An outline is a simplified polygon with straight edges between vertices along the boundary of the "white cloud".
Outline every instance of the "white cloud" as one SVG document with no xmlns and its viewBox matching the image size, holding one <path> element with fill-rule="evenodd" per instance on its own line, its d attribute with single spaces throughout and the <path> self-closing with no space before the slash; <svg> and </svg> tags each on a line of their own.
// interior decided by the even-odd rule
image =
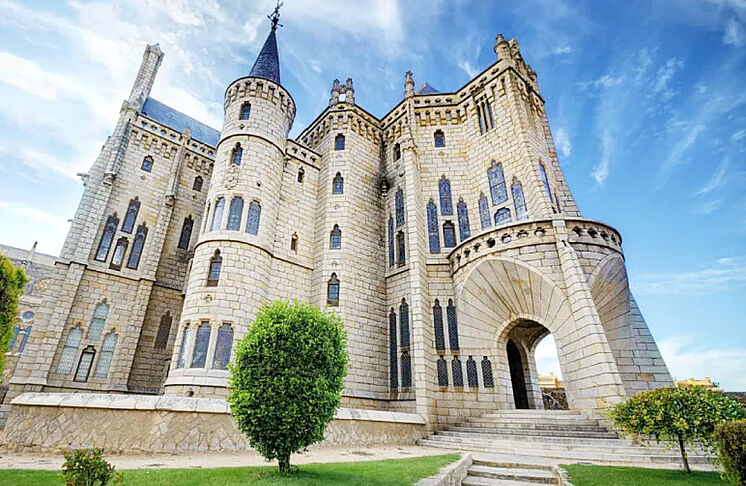
<svg viewBox="0 0 746 486">
<path fill-rule="evenodd" d="M 561 45 L 563 46 L 558 46 L 554 47 L 551 51 L 552 54 L 558 55 L 562 55 L 569 54 L 574 52 L 574 49 L 569 46 L 565 45 Z"/>
<path fill-rule="evenodd" d="M 602 154 L 600 162 L 593 168 L 591 175 L 599 186 L 603 185 L 609 176 L 610 175 L 611 161 L 611 155 L 613 151 L 613 145 L 614 135 L 608 130 L 604 130 L 602 137 Z"/>
<path fill-rule="evenodd" d="M 733 133 L 731 137 L 733 141 L 738 141 L 746 137 L 746 129 L 742 129 L 738 131 L 734 133 Z"/>
<path fill-rule="evenodd" d="M 561 378 L 562 376 L 560 368 L 555 340 L 551 334 L 541 340 L 537 346 L 535 352 L 535 356 L 537 371 L 540 374 L 546 374 L 553 373 Z"/>
<path fill-rule="evenodd" d="M 655 295 L 706 295 L 721 292 L 725 292 L 746 286 L 746 257 L 738 257 L 734 258 L 721 258 L 707 268 L 677 273 L 645 273 L 638 276 L 631 282 L 631 286 L 635 293 Z"/>
<path fill-rule="evenodd" d="M 727 45 L 732 45 L 738 47 L 743 47 L 745 43 L 743 27 L 736 19 L 732 18 L 727 21 L 725 28 L 725 31 L 723 35 L 723 42 Z"/>
<path fill-rule="evenodd" d="M 675 91 L 670 86 L 670 82 L 677 70 L 681 69 L 683 67 L 683 63 L 676 58 L 671 58 L 667 60 L 665 64 L 658 69 L 653 86 L 653 92 L 661 97 L 663 101 L 667 101 L 675 95 Z"/>
<path fill-rule="evenodd" d="M 746 349 L 735 347 L 727 347 L 707 348 L 700 345 L 704 340 L 692 335 L 670 337 L 659 341 L 659 349 L 674 379 L 684 380 L 691 377 L 698 378 L 709 377 L 727 391 L 741 391 L 746 390 Z"/>
<path fill-rule="evenodd" d="M 729 160 L 726 156 L 719 164 L 706 184 L 701 187 L 696 193 L 696 195 L 701 195 L 706 194 L 710 192 L 720 186 L 723 182 L 729 166 Z"/>
<path fill-rule="evenodd" d="M 35 222 L 42 223 L 49 226 L 52 226 L 57 229 L 67 229 L 68 223 L 67 219 L 38 209 L 26 206 L 22 204 L 8 202 L 6 201 L 0 200 L 0 210 L 8 214 L 26 219 Z"/>
<path fill-rule="evenodd" d="M 555 132 L 555 137 L 554 137 L 556 146 L 561 155 L 566 158 L 571 156 L 572 150 L 572 146 L 569 134 L 563 127 L 559 127 Z"/>
<path fill-rule="evenodd" d="M 458 67 L 462 69 L 471 78 L 476 77 L 481 71 L 470 63 L 470 62 L 466 60 L 462 60 L 458 62 Z"/>
</svg>

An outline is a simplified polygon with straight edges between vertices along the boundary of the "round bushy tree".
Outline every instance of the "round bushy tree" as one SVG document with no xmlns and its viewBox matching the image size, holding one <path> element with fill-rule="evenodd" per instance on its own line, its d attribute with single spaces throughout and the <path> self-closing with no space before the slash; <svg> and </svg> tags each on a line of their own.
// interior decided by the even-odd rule
<svg viewBox="0 0 746 486">
<path fill-rule="evenodd" d="M 326 426 L 332 419 L 340 401 L 347 360 L 345 345 L 346 338 L 341 320 L 336 316 L 311 305 L 284 301 L 276 301 L 260 309 L 256 319 L 248 333 L 237 345 L 234 362 L 230 366 L 231 375 L 229 382 L 232 389 L 228 398 L 234 419 L 242 433 L 246 435 L 251 446 L 257 450 L 268 460 L 278 459 L 280 472 L 290 471 L 290 456 L 323 439 Z"/>
<path fill-rule="evenodd" d="M 9 259 L 0 254 L 0 376 L 4 368 L 5 360 L 5 354 L 9 349 L 9 344 L 12 337 L 12 327 L 17 318 L 18 306 L 18 300 L 24 291 L 24 287 L 28 281 L 23 269 L 14 265 Z"/>
<path fill-rule="evenodd" d="M 715 427 L 722 422 L 746 418 L 746 412 L 740 404 L 718 392 L 713 391 L 700 386 L 671 386 L 638 393 L 633 397 L 615 406 L 610 412 L 610 416 L 623 433 L 639 436 L 653 436 L 655 440 L 678 445 L 684 469 L 688 475 L 690 471 L 686 450 L 686 445 L 699 444 L 709 452 L 713 449 Z"/>
</svg>

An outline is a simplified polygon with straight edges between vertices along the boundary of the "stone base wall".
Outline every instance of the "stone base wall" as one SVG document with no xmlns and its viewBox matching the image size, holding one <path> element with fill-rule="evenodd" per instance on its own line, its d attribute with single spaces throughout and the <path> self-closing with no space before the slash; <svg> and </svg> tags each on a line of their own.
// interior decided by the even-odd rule
<svg viewBox="0 0 746 486">
<path fill-rule="evenodd" d="M 2 447 L 7 451 L 56 452 L 77 448 L 102 448 L 111 453 L 232 451 L 249 449 L 248 442 L 236 427 L 226 402 L 219 399 L 88 394 L 25 393 L 12 402 L 5 431 L 5 443 Z M 339 408 L 328 427 L 323 445 L 411 444 L 426 434 L 425 422 L 421 415 L 373 410 Z"/>
</svg>

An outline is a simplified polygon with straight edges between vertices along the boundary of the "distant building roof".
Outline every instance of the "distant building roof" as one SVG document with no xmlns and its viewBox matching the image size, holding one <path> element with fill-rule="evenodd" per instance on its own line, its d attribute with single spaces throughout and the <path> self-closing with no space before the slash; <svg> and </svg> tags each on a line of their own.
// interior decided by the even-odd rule
<svg viewBox="0 0 746 486">
<path fill-rule="evenodd" d="M 279 59 L 276 39 L 275 28 L 273 28 L 267 38 L 249 74 L 250 77 L 258 77 L 268 79 L 280 85 L 280 74 Z"/>
<path fill-rule="evenodd" d="M 183 132 L 188 126 L 191 132 L 191 137 L 213 147 L 216 147 L 220 137 L 220 132 L 156 100 L 152 98 L 147 98 L 142 109 L 142 114 L 179 132 Z"/>
<path fill-rule="evenodd" d="M 416 91 L 416 94 L 421 95 L 433 94 L 437 94 L 441 92 L 431 86 L 427 83 L 426 83 Z"/>
</svg>

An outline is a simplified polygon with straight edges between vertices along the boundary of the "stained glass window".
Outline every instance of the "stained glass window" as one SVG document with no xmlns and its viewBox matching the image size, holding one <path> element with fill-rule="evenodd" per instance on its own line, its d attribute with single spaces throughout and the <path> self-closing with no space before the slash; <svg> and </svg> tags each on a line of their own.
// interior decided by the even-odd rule
<svg viewBox="0 0 746 486">
<path fill-rule="evenodd" d="M 189 247 L 193 226 L 193 220 L 190 214 L 184 221 L 178 245 L 178 248 L 183 249 L 188 249 Z"/>
<path fill-rule="evenodd" d="M 488 170 L 488 178 L 490 189 L 491 197 L 493 205 L 498 205 L 508 200 L 507 189 L 503 171 L 502 164 L 497 164 L 493 159 L 491 167 Z"/>
<path fill-rule="evenodd" d="M 145 242 L 148 233 L 148 229 L 144 223 L 138 227 L 130 256 L 127 264 L 127 268 L 133 269 L 137 269 L 141 257 Z"/>
<path fill-rule="evenodd" d="M 112 331 L 105 337 L 94 373 L 94 377 L 101 378 L 107 378 L 112 361 L 117 341 L 117 335 Z"/>
<path fill-rule="evenodd" d="M 434 134 L 434 144 L 436 148 L 439 147 L 445 147 L 445 138 L 444 134 L 442 130 L 436 130 Z"/>
<path fill-rule="evenodd" d="M 452 248 L 456 246 L 455 228 L 452 222 L 446 220 L 443 224 L 444 247 L 448 248 Z"/>
<path fill-rule="evenodd" d="M 219 230 L 221 226 L 222 222 L 223 213 L 225 204 L 225 199 L 221 196 L 216 202 L 213 214 L 212 223 L 211 227 L 213 231 Z"/>
<path fill-rule="evenodd" d="M 253 235 L 257 235 L 259 227 L 261 211 L 261 205 L 256 201 L 252 201 L 249 206 L 248 214 L 247 218 L 246 233 Z"/>
<path fill-rule="evenodd" d="M 439 191 L 441 210 L 441 215 L 452 215 L 453 213 L 451 190 L 450 182 L 444 174 L 439 181 Z"/>
<path fill-rule="evenodd" d="M 188 343 L 190 328 L 188 325 L 184 328 L 182 335 L 182 339 L 180 345 L 178 358 L 177 363 L 177 368 L 185 368 L 186 348 Z"/>
<path fill-rule="evenodd" d="M 240 112 L 240 120 L 248 120 L 250 117 L 251 108 L 251 104 L 247 102 L 242 104 Z"/>
<path fill-rule="evenodd" d="M 342 234 L 339 226 L 335 224 L 330 234 L 330 249 L 341 249 L 341 240 Z"/>
<path fill-rule="evenodd" d="M 396 193 L 395 198 L 396 220 L 396 226 L 399 227 L 403 225 L 405 220 L 404 217 L 404 198 L 403 191 L 400 187 Z"/>
<path fill-rule="evenodd" d="M 119 221 L 115 214 L 108 217 L 97 251 L 95 259 L 102 262 L 106 261 Z"/>
<path fill-rule="evenodd" d="M 141 171 L 142 170 L 146 172 L 150 172 L 152 171 L 153 163 L 153 158 L 150 156 L 146 156 L 143 160 L 141 167 Z"/>
<path fill-rule="evenodd" d="M 139 213 L 140 203 L 139 199 L 136 197 L 132 200 L 130 200 L 128 207 L 122 226 L 122 231 L 128 233 L 132 233 L 138 213 Z"/>
<path fill-rule="evenodd" d="M 547 173 L 544 164 L 540 161 L 538 164 L 541 177 L 545 190 L 549 199 L 550 203 L 552 202 L 552 195 L 549 184 Z"/>
<path fill-rule="evenodd" d="M 471 388 L 478 388 L 478 379 L 477 366 L 475 361 L 472 356 L 469 356 L 466 364 L 467 378 L 468 386 Z"/>
<path fill-rule="evenodd" d="M 400 345 L 403 347 L 409 347 L 410 345 L 409 313 L 408 305 L 405 299 L 402 299 L 399 309 L 400 331 Z"/>
<path fill-rule="evenodd" d="M 74 377 L 74 381 L 79 382 L 87 382 L 93 360 L 94 360 L 96 352 L 95 349 L 91 344 L 82 351 L 77 370 Z"/>
<path fill-rule="evenodd" d="M 83 333 L 82 329 L 80 327 L 76 327 L 70 330 L 66 339 L 58 366 L 57 372 L 66 375 L 71 373 L 74 361 L 76 357 L 78 347 L 82 339 Z"/>
<path fill-rule="evenodd" d="M 203 321 L 197 329 L 193 351 L 191 364 L 191 368 L 204 368 L 206 363 L 206 358 L 209 345 L 211 330 L 209 322 Z"/>
<path fill-rule="evenodd" d="M 227 230 L 239 231 L 242 217 L 244 203 L 242 197 L 234 197 L 230 204 L 227 226 Z"/>
<path fill-rule="evenodd" d="M 496 212 L 494 217 L 495 221 L 495 225 L 498 226 L 512 222 L 511 212 L 509 208 L 501 208 Z"/>
<path fill-rule="evenodd" d="M 122 263 L 124 259 L 125 253 L 129 243 L 127 237 L 121 237 L 117 242 L 111 261 L 110 268 L 118 270 L 121 269 Z"/>
<path fill-rule="evenodd" d="M 341 151 L 345 149 L 345 136 L 342 134 L 338 134 L 335 138 L 335 150 L 337 151 Z"/>
<path fill-rule="evenodd" d="M 478 203 L 479 207 L 480 221 L 482 229 L 487 229 L 491 227 L 491 220 L 490 215 L 489 204 L 487 199 L 484 193 L 480 193 L 480 197 Z"/>
<path fill-rule="evenodd" d="M 528 214 L 521 183 L 517 180 L 515 178 L 511 189 L 516 212 L 516 220 L 520 221 L 528 219 Z"/>
<path fill-rule="evenodd" d="M 200 192 L 202 188 L 203 184 L 203 178 L 200 176 L 196 176 L 193 182 L 193 190 Z"/>
<path fill-rule="evenodd" d="M 88 339 L 95 341 L 96 340 L 100 339 L 101 336 L 105 327 L 107 316 L 108 318 L 109 307 L 106 302 L 101 302 L 95 307 L 88 333 Z"/>
<path fill-rule="evenodd" d="M 435 344 L 436 350 L 441 351 L 445 350 L 445 341 L 442 308 L 437 298 L 435 301 L 433 308 L 434 333 L 435 335 Z"/>
<path fill-rule="evenodd" d="M 233 337 L 233 329 L 229 324 L 225 323 L 219 329 L 217 335 L 217 339 L 212 366 L 213 369 L 217 369 L 224 370 L 228 369 L 228 364 L 230 360 Z"/>
<path fill-rule="evenodd" d="M 405 235 L 403 231 L 399 231 L 396 238 L 397 246 L 397 250 L 398 256 L 397 263 L 400 267 L 406 264 L 406 254 Z"/>
<path fill-rule="evenodd" d="M 390 389 L 398 389 L 398 358 L 397 354 L 398 350 L 397 341 L 397 323 L 396 314 L 393 308 L 392 308 L 389 315 L 389 341 L 390 375 Z"/>
<path fill-rule="evenodd" d="M 463 388 L 463 374 L 462 365 L 458 357 L 454 357 L 451 364 L 453 380 L 454 387 L 459 388 Z"/>
<path fill-rule="evenodd" d="M 431 198 L 427 206 L 427 217 L 428 231 L 429 249 L 431 253 L 440 253 L 440 240 L 438 223 L 437 208 Z"/>
<path fill-rule="evenodd" d="M 231 158 L 231 163 L 236 166 L 240 166 L 242 161 L 242 154 L 243 150 L 239 142 L 234 147 L 232 151 Z"/>
<path fill-rule="evenodd" d="M 442 354 L 437 361 L 437 371 L 438 385 L 441 387 L 448 387 L 448 377 L 447 364 Z"/>
<path fill-rule="evenodd" d="M 337 172 L 333 180 L 333 194 L 342 194 L 343 192 L 344 185 L 344 181 L 343 177 L 340 172 Z"/>
<path fill-rule="evenodd" d="M 403 351 L 401 358 L 401 380 L 402 388 L 408 388 L 412 386 L 411 360 L 411 357 L 408 351 Z"/>
<path fill-rule="evenodd" d="M 485 356 L 481 362 L 483 379 L 484 385 L 486 387 L 494 387 L 494 381 L 493 377 L 492 366 L 490 360 Z"/>
<path fill-rule="evenodd" d="M 449 299 L 447 309 L 447 315 L 449 335 L 449 342 L 451 350 L 459 350 L 458 330 L 458 326 L 456 310 L 454 305 L 452 299 Z"/>
<path fill-rule="evenodd" d="M 332 273 L 330 278 L 328 282 L 327 295 L 327 304 L 331 306 L 339 306 L 339 301 L 340 283 L 336 273 Z"/>
<path fill-rule="evenodd" d="M 395 240 L 394 231 L 394 223 L 393 218 L 391 215 L 388 222 L 388 240 L 389 262 L 389 266 L 393 266 L 395 262 L 395 249 L 394 238 Z"/>
<path fill-rule="evenodd" d="M 222 264 L 222 258 L 219 250 L 216 250 L 212 258 L 211 257 L 208 273 L 207 286 L 217 286 L 219 282 Z"/>
<path fill-rule="evenodd" d="M 29 338 L 30 334 L 32 330 L 32 326 L 28 326 L 25 330 L 21 331 L 19 336 L 21 340 L 17 351 L 17 354 L 23 354 L 27 342 Z"/>
<path fill-rule="evenodd" d="M 459 226 L 460 241 L 464 241 L 470 237 L 470 225 L 468 213 L 468 209 L 466 204 L 462 198 L 460 198 L 457 207 L 457 215 Z"/>
</svg>

